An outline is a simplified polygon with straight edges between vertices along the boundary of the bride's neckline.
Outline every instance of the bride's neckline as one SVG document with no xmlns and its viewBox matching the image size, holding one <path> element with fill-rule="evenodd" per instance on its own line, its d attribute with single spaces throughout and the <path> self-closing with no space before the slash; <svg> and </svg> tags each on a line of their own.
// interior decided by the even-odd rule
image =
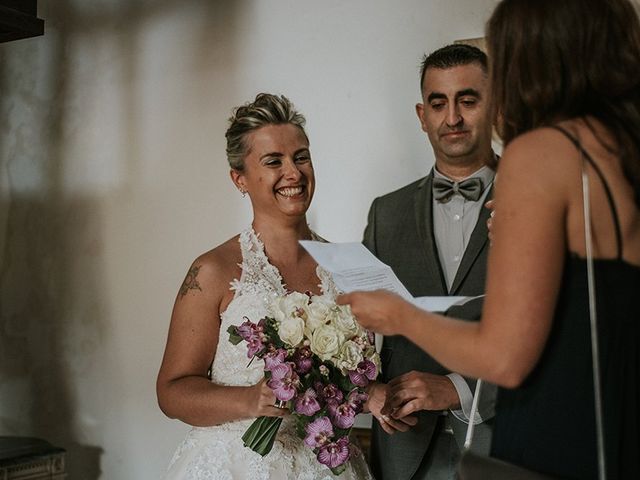
<svg viewBox="0 0 640 480">
<path fill-rule="evenodd" d="M 279 294 L 283 294 L 287 292 L 286 284 L 278 268 L 271 263 L 267 255 L 264 243 L 261 239 L 259 234 L 254 229 L 252 225 L 241 234 L 240 241 L 242 247 L 243 234 L 246 236 L 249 243 L 247 253 L 253 252 L 261 262 L 263 270 L 268 270 L 272 275 L 274 279 L 277 279 L 279 285 L 278 286 Z M 250 259 L 245 258 L 245 251 L 242 252 L 243 260 L 243 275 L 245 272 L 245 262 Z"/>
<path fill-rule="evenodd" d="M 292 291 L 287 285 L 279 269 L 272 263 L 267 255 L 264 243 L 260 237 L 260 233 L 255 231 L 251 224 L 245 231 L 241 233 L 240 242 L 242 247 L 243 235 L 248 239 L 248 246 L 247 253 L 252 252 L 260 261 L 263 271 L 266 270 L 271 273 L 270 277 L 275 281 L 277 280 L 278 286 L 277 290 L 279 295 Z M 316 241 L 325 241 L 311 229 L 310 228 L 311 240 Z M 322 278 L 318 271 L 319 267 L 316 267 L 316 275 L 320 282 L 321 294 L 324 290 Z M 243 250 L 243 267 L 245 262 L 245 253 Z"/>
<path fill-rule="evenodd" d="M 238 240 L 241 250 L 242 262 L 237 265 L 241 267 L 241 273 L 239 278 L 234 278 L 230 283 L 230 289 L 235 292 L 231 300 L 220 313 L 221 319 L 228 310 L 235 300 L 244 295 L 258 294 L 266 302 L 265 294 L 278 296 L 282 296 L 288 293 L 287 287 L 278 268 L 270 262 L 266 254 L 264 244 L 251 225 L 239 234 Z M 329 272 L 318 265 L 316 269 L 316 275 L 319 281 L 320 293 L 334 298 L 338 293 Z M 312 240 L 327 242 L 323 238 L 312 232 Z"/>
</svg>

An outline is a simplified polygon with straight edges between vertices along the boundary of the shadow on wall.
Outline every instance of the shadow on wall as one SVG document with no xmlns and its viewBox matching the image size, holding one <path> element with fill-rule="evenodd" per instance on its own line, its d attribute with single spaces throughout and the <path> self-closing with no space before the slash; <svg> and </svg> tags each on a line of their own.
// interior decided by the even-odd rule
<svg viewBox="0 0 640 480">
<path fill-rule="evenodd" d="M 87 238 L 98 236 L 97 222 L 85 200 L 67 202 L 52 198 L 42 201 L 13 198 L 9 205 L 1 205 L 10 210 L 6 225 L 7 237 L 3 254 L 0 282 L 1 294 L 0 316 L 2 323 L 0 342 L 0 386 L 2 397 L 0 428 L 3 434 L 40 437 L 66 449 L 69 460 L 69 478 L 98 479 L 100 474 L 101 447 L 82 444 L 75 425 L 75 392 L 83 386 L 76 384 L 100 371 L 99 359 L 100 343 L 104 330 L 99 281 L 92 266 L 86 269 L 85 299 L 77 303 L 69 289 L 71 277 L 78 274 L 80 259 L 87 256 Z M 69 229 L 71 216 L 75 226 Z"/>
<path fill-rule="evenodd" d="M 65 24 L 52 19 L 57 34 L 47 40 L 48 67 L 46 73 L 38 63 L 36 38 L 29 44 L 3 46 L 4 60 L 8 58 L 9 48 L 24 49 L 25 56 L 9 66 L 7 61 L 2 61 L 3 113 L 9 124 L 3 129 L 2 182 L 2 232 L 0 275 L 0 401 L 0 431 L 5 435 L 40 437 L 66 449 L 69 460 L 69 478 L 98 479 L 102 447 L 83 444 L 74 426 L 76 379 L 91 376 L 99 367 L 95 353 L 104 334 L 104 314 L 92 242 L 99 237 L 99 222 L 91 199 L 72 199 L 65 195 L 60 184 L 62 162 L 60 156 L 63 109 L 67 95 L 66 72 L 69 64 L 64 51 L 68 35 Z M 72 291 L 72 280 L 84 269 L 84 292 Z M 72 13 L 67 2 L 57 1 L 55 15 L 62 18 Z M 49 79 L 48 94 L 42 96 L 35 92 L 42 75 Z M 94 264 L 85 269 L 80 263 L 93 257 Z M 75 299 L 78 293 L 83 295 L 82 302 Z"/>
<path fill-rule="evenodd" d="M 0 108 L 7 121 L 0 129 L 0 435 L 37 436 L 67 450 L 69 479 L 97 480 L 102 475 L 101 456 L 111 446 L 87 444 L 86 439 L 100 439 L 104 430 L 104 418 L 78 418 L 78 397 L 101 402 L 100 381 L 109 352 L 104 350 L 109 329 L 108 293 L 103 281 L 104 255 L 100 197 L 68 193 L 63 184 L 65 142 L 70 132 L 63 131 L 69 99 L 73 97 L 69 84 L 72 61 L 69 46 L 76 35 L 111 29 L 118 32 L 126 89 L 122 101 L 125 116 L 122 127 L 128 172 L 138 172 L 134 100 L 137 94 L 134 80 L 138 60 L 132 47 L 142 23 L 150 17 L 188 4 L 186 0 L 136 0 L 104 2 L 59 0 L 41 2 L 40 18 L 46 18 L 46 35 L 28 43 L 4 45 L 0 50 Z M 194 0 L 206 13 L 213 32 L 230 32 L 224 23 L 233 14 L 234 6 L 220 7 L 217 1 Z M 194 62 L 200 63 L 208 53 L 203 45 L 195 45 Z M 215 41 L 218 33 L 203 32 L 202 41 Z M 226 67 L 205 65 L 208 72 Z M 37 83 L 48 82 L 44 89 Z M 34 43 L 46 41 L 46 47 Z M 232 81 L 228 74 L 224 81 Z"/>
</svg>

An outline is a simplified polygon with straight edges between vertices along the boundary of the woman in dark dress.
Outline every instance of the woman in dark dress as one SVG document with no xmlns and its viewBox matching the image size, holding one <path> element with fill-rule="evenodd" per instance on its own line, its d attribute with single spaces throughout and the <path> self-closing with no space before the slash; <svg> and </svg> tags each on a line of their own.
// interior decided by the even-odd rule
<svg viewBox="0 0 640 480">
<path fill-rule="evenodd" d="M 500 384 L 492 455 L 531 469 L 568 478 L 597 478 L 596 432 L 589 319 L 582 185 L 581 176 L 584 167 L 589 179 L 601 373 L 607 478 L 640 478 L 640 152 L 640 26 L 637 13 L 629 0 L 502 0 L 488 23 L 493 117 L 506 146 L 498 171 L 486 297 L 481 323 L 459 321 L 420 310 L 388 292 L 356 293 L 343 296 L 363 325 L 386 335 L 403 334 L 451 370 Z M 385 410 L 398 418 L 404 416 L 402 396 L 390 394 Z"/>
</svg>

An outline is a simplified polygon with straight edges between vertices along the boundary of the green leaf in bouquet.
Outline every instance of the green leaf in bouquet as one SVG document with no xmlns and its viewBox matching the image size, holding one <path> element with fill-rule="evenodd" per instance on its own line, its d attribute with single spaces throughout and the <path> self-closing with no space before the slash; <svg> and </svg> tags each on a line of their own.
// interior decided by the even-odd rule
<svg viewBox="0 0 640 480">
<path fill-rule="evenodd" d="M 279 339 L 278 330 L 278 324 L 276 320 L 270 317 L 265 317 L 264 327 L 264 331 L 267 336 L 272 340 Z"/>
<path fill-rule="evenodd" d="M 242 437 L 245 446 L 251 449 L 262 456 L 264 456 L 270 452 L 272 448 L 279 428 L 282 422 L 283 417 L 268 417 L 264 416 L 256 419 L 249 427 Z"/>
<path fill-rule="evenodd" d="M 337 438 L 345 437 L 349 437 L 351 433 L 353 427 L 351 427 L 344 429 L 339 428 L 334 426 L 334 436 Z"/>
<path fill-rule="evenodd" d="M 280 338 L 278 332 L 278 322 L 274 318 L 268 317 L 264 317 L 265 322 L 264 325 L 264 331 L 265 335 L 269 338 L 269 342 L 276 348 L 282 348 L 287 349 L 288 347 Z"/>
<path fill-rule="evenodd" d="M 343 393 L 351 391 L 354 387 L 351 383 L 348 376 L 342 375 L 340 370 L 332 367 L 329 372 L 328 380 L 327 378 L 323 383 L 332 383 L 336 385 Z"/>
<path fill-rule="evenodd" d="M 350 380 L 346 379 L 339 383 L 339 385 L 338 385 L 343 391 L 350 392 L 355 389 L 358 389 L 359 391 L 363 391 L 363 389 L 353 384 Z"/>
<path fill-rule="evenodd" d="M 345 471 L 348 462 L 346 462 L 336 467 L 330 469 L 335 476 L 338 476 Z"/>
<path fill-rule="evenodd" d="M 295 416 L 295 428 L 296 434 L 299 438 L 304 439 L 306 436 L 306 425 L 311 422 L 305 418 L 301 416 Z"/>
<path fill-rule="evenodd" d="M 244 339 L 238 334 L 237 329 L 237 327 L 232 325 L 226 330 L 229 334 L 229 341 L 234 345 L 238 345 Z"/>
</svg>

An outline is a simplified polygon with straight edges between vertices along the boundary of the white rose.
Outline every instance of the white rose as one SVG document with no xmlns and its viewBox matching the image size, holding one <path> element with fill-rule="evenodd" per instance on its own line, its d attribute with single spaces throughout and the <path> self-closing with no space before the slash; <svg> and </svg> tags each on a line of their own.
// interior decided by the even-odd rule
<svg viewBox="0 0 640 480">
<path fill-rule="evenodd" d="M 303 311 L 307 305 L 309 298 L 307 295 L 297 292 L 293 292 L 284 296 L 278 297 L 272 302 L 269 309 L 271 314 L 277 322 L 281 323 L 286 318 L 295 316 L 297 311 Z"/>
<path fill-rule="evenodd" d="M 312 337 L 314 331 L 319 327 L 327 323 L 327 316 L 330 312 L 331 304 L 324 301 L 319 301 L 320 297 L 313 297 L 310 304 L 305 307 L 306 315 L 306 324 L 305 335 L 310 338 Z"/>
<path fill-rule="evenodd" d="M 335 301 L 331 299 L 326 295 L 322 295 L 318 296 L 314 295 L 310 299 L 309 303 L 307 307 L 309 309 L 319 316 L 326 317 L 329 313 L 331 308 L 336 305 Z"/>
<path fill-rule="evenodd" d="M 338 358 L 339 363 L 339 367 L 344 370 L 355 370 L 360 362 L 364 359 L 362 350 L 361 346 L 357 343 L 350 340 L 345 342 L 340 350 Z"/>
<path fill-rule="evenodd" d="M 289 316 L 280 322 L 278 330 L 278 335 L 282 341 L 294 347 L 296 347 L 301 344 L 304 338 L 304 331 L 305 323 L 302 318 L 295 316 Z"/>
<path fill-rule="evenodd" d="M 331 309 L 329 316 L 330 323 L 341 332 L 345 335 L 346 338 L 351 338 L 357 334 L 359 330 L 359 326 L 355 320 L 348 307 L 336 306 Z"/>
<path fill-rule="evenodd" d="M 313 332 L 310 347 L 311 351 L 324 361 L 328 360 L 338 354 L 341 345 L 344 339 L 343 334 L 334 327 L 330 325 L 322 325 Z"/>
<path fill-rule="evenodd" d="M 326 305 L 330 307 L 331 306 L 335 305 L 335 299 L 331 298 L 329 295 L 325 294 L 320 294 L 322 295 L 312 295 L 310 301 L 312 303 L 317 303 L 317 304 L 321 303 Z"/>
</svg>

